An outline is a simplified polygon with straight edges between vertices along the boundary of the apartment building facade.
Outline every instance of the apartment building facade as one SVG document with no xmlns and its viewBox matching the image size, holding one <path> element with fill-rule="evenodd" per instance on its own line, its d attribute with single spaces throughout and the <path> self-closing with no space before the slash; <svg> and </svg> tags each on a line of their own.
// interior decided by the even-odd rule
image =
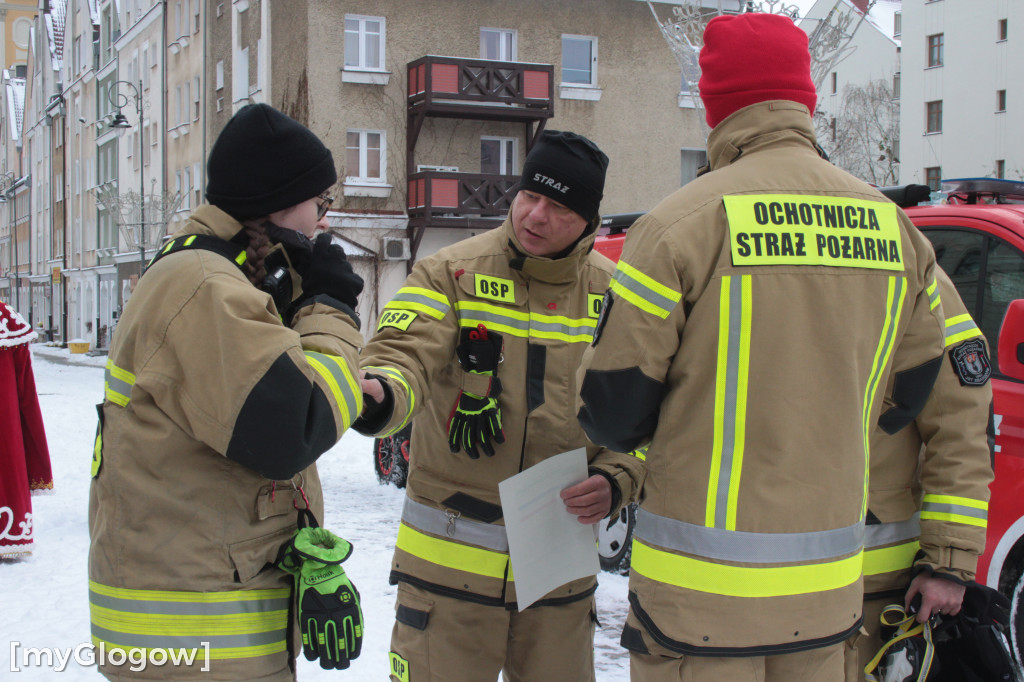
<svg viewBox="0 0 1024 682">
<path fill-rule="evenodd" d="M 997 177 L 1024 180 L 1024 130 L 1020 124 L 1024 101 L 1024 70 L 1019 66 L 1024 60 L 1024 4 L 1016 0 L 989 0 L 975 4 L 950 0 L 903 0 L 902 7 L 901 181 L 927 184 L 937 189 L 942 178 Z"/>
</svg>

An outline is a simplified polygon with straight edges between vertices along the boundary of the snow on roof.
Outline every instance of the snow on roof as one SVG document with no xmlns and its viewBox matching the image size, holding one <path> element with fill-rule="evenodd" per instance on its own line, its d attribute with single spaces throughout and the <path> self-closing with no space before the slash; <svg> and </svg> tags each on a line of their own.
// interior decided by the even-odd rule
<svg viewBox="0 0 1024 682">
<path fill-rule="evenodd" d="M 67 0 L 52 0 L 50 4 L 50 12 L 45 15 L 51 54 L 54 64 L 54 70 L 61 69 L 64 51 L 64 37 L 65 33 Z"/>
<path fill-rule="evenodd" d="M 6 84 L 8 108 L 8 118 L 12 127 L 10 133 L 12 141 L 21 139 L 21 132 L 24 112 L 25 78 L 8 78 Z"/>
</svg>

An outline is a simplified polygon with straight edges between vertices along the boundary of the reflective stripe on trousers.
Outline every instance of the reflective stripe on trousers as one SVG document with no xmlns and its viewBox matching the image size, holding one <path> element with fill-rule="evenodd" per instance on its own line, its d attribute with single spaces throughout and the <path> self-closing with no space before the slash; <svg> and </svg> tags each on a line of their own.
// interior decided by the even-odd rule
<svg viewBox="0 0 1024 682">
<path fill-rule="evenodd" d="M 396 547 L 423 560 L 449 568 L 494 578 L 505 579 L 508 562 L 508 545 L 504 527 L 460 518 L 457 513 L 430 507 L 414 501 L 406 497 Z"/>
<path fill-rule="evenodd" d="M 107 650 L 120 649 L 203 650 L 208 643 L 210 659 L 242 659 L 280 653 L 287 650 L 287 630 L 291 590 L 287 588 L 276 589 L 203 593 L 197 592 L 145 590 L 114 588 L 90 580 L 89 594 L 92 638 L 95 643 L 104 642 Z"/>
</svg>

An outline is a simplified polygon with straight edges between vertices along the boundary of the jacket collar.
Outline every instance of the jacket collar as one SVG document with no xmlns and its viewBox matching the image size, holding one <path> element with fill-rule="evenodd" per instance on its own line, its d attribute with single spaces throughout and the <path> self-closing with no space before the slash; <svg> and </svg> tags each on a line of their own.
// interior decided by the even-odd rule
<svg viewBox="0 0 1024 682">
<path fill-rule="evenodd" d="M 715 170 L 735 162 L 741 155 L 753 152 L 768 145 L 776 148 L 780 144 L 797 147 L 805 147 L 819 155 L 821 151 L 817 144 L 812 120 L 805 106 L 788 100 L 773 100 L 758 103 L 739 109 L 719 123 L 710 133 L 707 144 L 708 158 L 708 170 Z"/>
<path fill-rule="evenodd" d="M 508 215 L 500 228 L 504 243 L 503 248 L 508 255 L 511 269 L 521 272 L 527 277 L 554 284 L 571 282 L 578 279 L 582 267 L 595 242 L 595 233 L 584 234 L 568 254 L 560 258 L 549 258 L 529 255 L 517 240 L 511 222 L 511 215 Z"/>
<path fill-rule="evenodd" d="M 243 229 L 243 225 L 218 207 L 204 203 L 194 211 L 181 230 L 179 234 L 204 234 L 214 236 L 229 242 Z"/>
</svg>

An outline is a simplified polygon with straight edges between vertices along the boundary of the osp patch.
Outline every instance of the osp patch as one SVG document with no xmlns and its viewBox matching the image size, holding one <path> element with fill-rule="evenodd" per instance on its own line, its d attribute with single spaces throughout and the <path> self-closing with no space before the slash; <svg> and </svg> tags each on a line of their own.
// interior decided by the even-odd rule
<svg viewBox="0 0 1024 682">
<path fill-rule="evenodd" d="M 985 384 L 990 378 L 992 371 L 991 363 L 987 355 L 983 341 L 979 337 L 964 342 L 953 349 L 949 352 L 950 360 L 961 384 L 965 386 L 980 386 Z"/>
</svg>

